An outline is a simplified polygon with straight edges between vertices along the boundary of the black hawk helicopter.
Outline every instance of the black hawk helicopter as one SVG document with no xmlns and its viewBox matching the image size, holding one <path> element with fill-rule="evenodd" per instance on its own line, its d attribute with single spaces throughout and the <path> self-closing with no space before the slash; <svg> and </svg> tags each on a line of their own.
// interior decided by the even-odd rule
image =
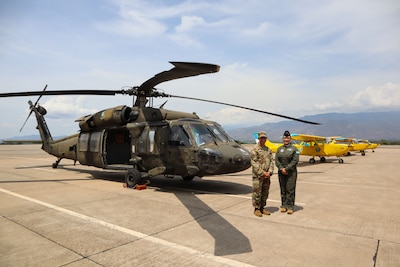
<svg viewBox="0 0 400 267">
<path fill-rule="evenodd" d="M 43 91 L 36 91 L 5 93 L 1 93 L 0 97 L 39 96 L 36 102 L 28 101 L 30 111 L 27 120 L 32 113 L 36 115 L 37 125 L 42 142 L 42 149 L 57 158 L 51 167 L 56 168 L 62 159 L 69 159 L 84 165 L 93 166 L 105 169 L 123 170 L 127 171 L 125 178 L 127 187 L 134 187 L 145 179 L 157 175 L 171 176 L 176 175 L 181 176 L 185 180 L 191 180 L 196 176 L 200 177 L 238 172 L 248 169 L 250 165 L 249 152 L 228 135 L 217 122 L 201 119 L 196 114 L 169 110 L 162 108 L 155 108 L 148 105 L 154 97 L 172 97 L 202 101 L 231 106 L 263 113 L 311 124 L 317 123 L 241 106 L 210 100 L 165 94 L 154 88 L 157 84 L 176 79 L 210 73 L 219 72 L 220 66 L 212 64 L 185 62 L 170 62 L 174 67 L 158 74 L 146 81 L 142 85 L 124 90 L 68 90 L 46 91 L 47 84 Z M 132 107 L 124 105 L 106 109 L 77 119 L 80 128 L 80 132 L 58 140 L 53 140 L 44 117 L 47 113 L 46 109 L 38 104 L 39 99 L 44 95 L 115 95 L 117 94 L 129 95 L 136 98 Z"/>
</svg>

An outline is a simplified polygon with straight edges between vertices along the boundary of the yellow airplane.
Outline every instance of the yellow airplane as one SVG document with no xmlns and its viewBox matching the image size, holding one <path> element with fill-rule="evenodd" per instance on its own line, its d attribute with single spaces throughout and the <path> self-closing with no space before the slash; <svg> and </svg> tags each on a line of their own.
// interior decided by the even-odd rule
<svg viewBox="0 0 400 267">
<path fill-rule="evenodd" d="M 311 135 L 303 134 L 297 134 L 293 133 L 295 134 L 291 134 L 293 140 L 300 141 L 300 144 L 296 145 L 301 155 L 308 155 L 313 157 L 308 161 L 312 164 L 316 163 L 315 162 L 314 156 L 319 156 L 321 162 L 325 162 L 327 157 L 334 156 L 338 157 L 338 162 L 341 163 L 345 162 L 341 157 L 349 151 L 348 145 L 344 144 L 330 143 L 328 138 L 320 136 Z"/>
<path fill-rule="evenodd" d="M 335 137 L 330 137 L 332 141 L 331 142 L 342 144 L 346 144 L 349 146 L 349 150 L 348 154 L 350 154 L 350 151 L 360 151 L 361 155 L 364 156 L 365 156 L 365 151 L 368 147 L 368 144 L 359 142 L 354 138 Z"/>
<path fill-rule="evenodd" d="M 274 153 L 276 153 L 278 147 L 284 144 L 282 143 L 273 143 L 268 140 L 270 139 L 267 139 L 265 143 L 266 146 Z M 258 143 L 259 142 L 258 137 L 258 133 L 254 133 L 253 135 L 256 143 Z"/>
<path fill-rule="evenodd" d="M 278 147 L 279 147 L 284 144 L 282 143 L 275 143 L 271 142 L 267 139 L 265 143 L 266 146 L 274 153 L 276 153 Z"/>
<path fill-rule="evenodd" d="M 374 150 L 381 144 L 376 143 L 372 143 L 365 139 L 358 139 L 359 144 L 360 143 L 364 143 L 368 144 L 368 145 L 367 149 L 371 149 L 373 153 L 374 152 L 375 152 Z"/>
</svg>

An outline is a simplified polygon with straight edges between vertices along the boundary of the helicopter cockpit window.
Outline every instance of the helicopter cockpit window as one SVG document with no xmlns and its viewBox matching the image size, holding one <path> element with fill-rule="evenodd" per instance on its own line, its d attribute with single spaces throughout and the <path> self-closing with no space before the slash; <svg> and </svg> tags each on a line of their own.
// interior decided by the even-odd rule
<svg viewBox="0 0 400 267">
<path fill-rule="evenodd" d="M 212 131 L 218 138 L 220 141 L 225 142 L 234 141 L 233 138 L 232 138 L 222 129 L 220 125 L 216 124 L 208 124 L 208 125 Z"/>
<path fill-rule="evenodd" d="M 189 137 L 187 133 L 182 127 L 181 125 L 173 125 L 171 129 L 171 133 L 169 137 L 169 145 L 174 146 L 190 146 L 190 142 Z"/>
<path fill-rule="evenodd" d="M 189 126 L 192 132 L 195 139 L 197 145 L 200 146 L 208 143 L 212 143 L 216 141 L 214 136 L 207 126 L 204 124 L 189 124 Z"/>
</svg>

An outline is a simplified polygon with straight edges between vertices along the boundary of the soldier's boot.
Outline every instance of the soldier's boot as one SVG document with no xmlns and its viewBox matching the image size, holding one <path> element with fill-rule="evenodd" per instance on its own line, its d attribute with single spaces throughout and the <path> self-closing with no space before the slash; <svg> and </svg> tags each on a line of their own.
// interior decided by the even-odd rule
<svg viewBox="0 0 400 267">
<path fill-rule="evenodd" d="M 270 215 L 270 213 L 267 209 L 263 208 L 262 210 L 262 214 L 266 215 Z"/>
<path fill-rule="evenodd" d="M 256 215 L 254 216 L 262 217 L 262 214 L 260 210 L 259 209 L 255 209 L 254 214 Z"/>
<path fill-rule="evenodd" d="M 287 211 L 287 209 L 283 207 L 281 208 L 281 212 L 283 212 L 283 213 Z"/>
<path fill-rule="evenodd" d="M 294 210 L 293 212 L 293 209 L 288 209 L 287 214 L 293 214 Z"/>
</svg>

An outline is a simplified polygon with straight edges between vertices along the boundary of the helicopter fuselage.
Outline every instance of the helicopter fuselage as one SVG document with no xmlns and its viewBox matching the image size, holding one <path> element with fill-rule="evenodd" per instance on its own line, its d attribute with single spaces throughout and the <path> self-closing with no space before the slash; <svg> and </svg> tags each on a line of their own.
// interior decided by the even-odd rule
<svg viewBox="0 0 400 267">
<path fill-rule="evenodd" d="M 145 173 L 151 172 L 157 174 L 172 175 L 179 175 L 185 178 L 189 178 L 230 173 L 241 171 L 250 167 L 249 152 L 232 139 L 217 122 L 202 120 L 195 114 L 179 112 L 161 109 L 119 106 L 77 119 L 81 128 L 80 133 L 54 141 L 48 140 L 43 149 L 60 159 L 64 158 L 78 161 L 82 164 L 107 169 L 128 169 L 133 168 Z M 43 115 L 38 121 L 44 121 Z M 47 125 L 42 122 L 37 125 Z"/>
</svg>

